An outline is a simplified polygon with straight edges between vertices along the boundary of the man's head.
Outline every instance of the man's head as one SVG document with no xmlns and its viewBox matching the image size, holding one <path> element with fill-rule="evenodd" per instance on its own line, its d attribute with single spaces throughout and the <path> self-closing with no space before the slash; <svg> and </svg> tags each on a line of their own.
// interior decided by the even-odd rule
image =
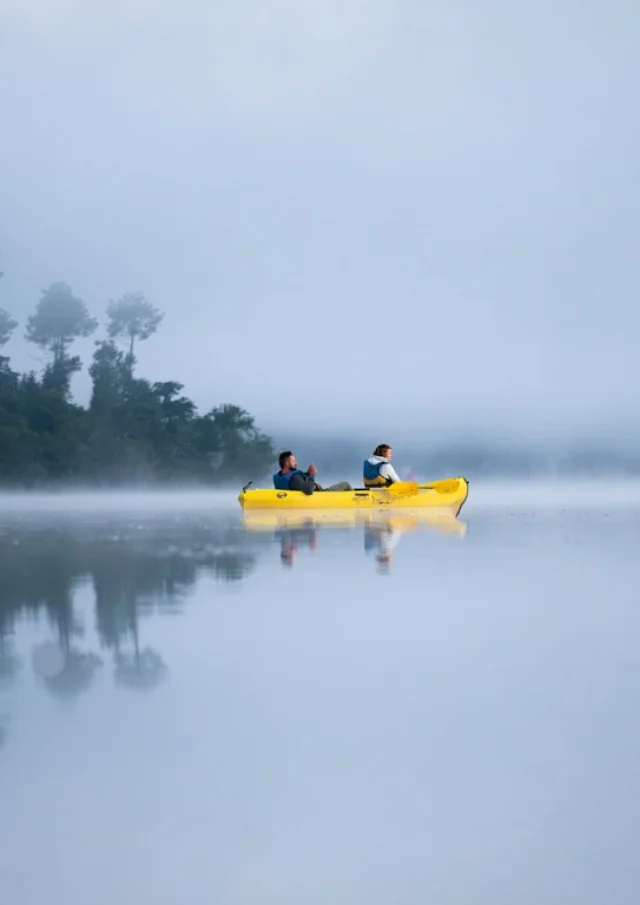
<svg viewBox="0 0 640 905">
<path fill-rule="evenodd" d="M 297 467 L 296 459 L 293 453 L 289 450 L 280 453 L 278 459 L 280 471 L 284 471 L 295 470 Z"/>
<path fill-rule="evenodd" d="M 382 457 L 386 458 L 390 460 L 392 457 L 392 448 L 387 444 L 380 444 L 375 448 L 373 455 Z"/>
</svg>

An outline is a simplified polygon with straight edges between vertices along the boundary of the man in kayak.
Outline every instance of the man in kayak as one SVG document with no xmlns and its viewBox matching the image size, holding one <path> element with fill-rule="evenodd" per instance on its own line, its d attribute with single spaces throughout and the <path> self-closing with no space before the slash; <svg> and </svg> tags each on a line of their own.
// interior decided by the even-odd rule
<svg viewBox="0 0 640 905">
<path fill-rule="evenodd" d="M 314 464 L 310 464 L 306 472 L 299 470 L 295 456 L 291 450 L 281 452 L 278 459 L 280 470 L 273 477 L 274 487 L 279 490 L 298 490 L 308 495 L 312 494 L 316 491 L 351 491 L 353 487 L 347 482 L 339 482 L 325 488 L 321 487 L 315 480 L 317 469 Z"/>
<path fill-rule="evenodd" d="M 363 462 L 363 481 L 365 487 L 387 487 L 396 482 L 401 480 L 391 464 L 392 452 L 392 448 L 387 444 L 381 444 L 376 447 L 372 456 Z"/>
</svg>

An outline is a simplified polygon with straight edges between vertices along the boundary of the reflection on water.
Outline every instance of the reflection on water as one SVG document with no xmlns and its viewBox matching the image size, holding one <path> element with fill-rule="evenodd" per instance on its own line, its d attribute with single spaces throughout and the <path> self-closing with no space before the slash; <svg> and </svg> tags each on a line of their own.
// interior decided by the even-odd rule
<svg viewBox="0 0 640 905">
<path fill-rule="evenodd" d="M 468 523 L 435 521 L 424 513 L 242 514 L 236 509 L 208 513 L 204 505 L 197 511 L 137 515 L 115 511 L 0 515 L 0 848 L 3 853 L 2 902 L 110 905 L 123 899 L 168 903 L 382 902 L 492 905 L 496 898 L 524 905 L 552 902 L 632 902 L 639 883 L 635 844 L 639 813 L 637 786 L 639 676 L 637 652 L 640 510 L 559 511 L 467 509 Z"/>
<path fill-rule="evenodd" d="M 140 616 L 179 612 L 200 575 L 235 584 L 254 571 L 260 554 L 274 544 L 284 567 L 292 567 L 301 549 L 316 551 L 330 535 L 333 543 L 346 531 L 350 545 L 356 532 L 362 535 L 361 551 L 375 562 L 381 574 L 389 570 L 401 538 L 407 533 L 428 530 L 463 538 L 467 529 L 465 522 L 424 512 L 374 513 L 329 511 L 325 513 L 261 513 L 231 514 L 221 517 L 156 515 L 148 518 L 82 514 L 74 518 L 52 515 L 10 519 L 0 526 L 0 689 L 13 683 L 29 656 L 18 653 L 12 638 L 17 617 L 36 619 L 45 615 L 51 635 L 32 648 L 30 660 L 32 671 L 46 690 L 59 698 L 75 698 L 90 689 L 99 671 L 109 670 L 116 685 L 128 689 L 153 689 L 167 674 L 169 667 L 161 653 L 141 641 Z M 99 649 L 89 648 L 86 638 L 89 622 L 94 623 Z"/>
<path fill-rule="evenodd" d="M 351 533 L 358 531 L 362 533 L 364 554 L 372 557 L 381 573 L 387 573 L 392 565 L 395 551 L 403 535 L 425 529 L 464 538 L 467 532 L 467 523 L 448 515 L 421 510 L 394 513 L 387 511 L 329 511 L 323 512 L 246 512 L 243 517 L 243 524 L 246 531 L 272 533 L 274 540 L 280 546 L 280 559 L 283 566 L 289 568 L 294 565 L 299 551 L 305 548 L 314 552 L 319 546 L 319 534 L 323 529 L 333 532 L 342 529 Z"/>
<path fill-rule="evenodd" d="M 20 662 L 14 651 L 14 646 L 10 638 L 6 637 L 3 631 L 3 625 L 0 620 L 0 691 L 4 687 L 10 685 L 18 672 L 20 667 Z M 0 613 L 3 612 L 0 605 Z"/>
<path fill-rule="evenodd" d="M 18 617 L 36 620 L 44 614 L 50 627 L 52 637 L 34 647 L 31 658 L 32 671 L 51 694 L 72 699 L 90 688 L 99 669 L 109 668 L 117 685 L 132 689 L 151 689 L 161 681 L 168 668 L 161 653 L 140 643 L 140 616 L 180 611 L 185 597 L 200 576 L 207 574 L 222 582 L 237 582 L 254 569 L 257 556 L 234 521 L 184 517 L 126 518 L 89 518 L 85 515 L 77 519 L 50 516 L 46 519 L 14 519 L 0 526 L 0 689 L 13 683 L 27 658 L 17 653 L 12 637 Z M 92 615 L 100 650 L 88 649 L 84 641 Z M 93 613 L 86 611 L 87 588 L 93 600 Z"/>
</svg>

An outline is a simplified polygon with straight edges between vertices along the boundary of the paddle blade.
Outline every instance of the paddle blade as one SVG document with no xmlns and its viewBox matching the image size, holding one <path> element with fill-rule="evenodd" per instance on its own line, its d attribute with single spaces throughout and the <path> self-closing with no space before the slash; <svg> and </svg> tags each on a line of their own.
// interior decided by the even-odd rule
<svg viewBox="0 0 640 905">
<path fill-rule="evenodd" d="M 420 488 L 417 482 L 400 481 L 392 484 L 387 488 L 385 488 L 392 496 L 399 497 L 405 497 L 414 495 L 419 492 Z"/>
</svg>

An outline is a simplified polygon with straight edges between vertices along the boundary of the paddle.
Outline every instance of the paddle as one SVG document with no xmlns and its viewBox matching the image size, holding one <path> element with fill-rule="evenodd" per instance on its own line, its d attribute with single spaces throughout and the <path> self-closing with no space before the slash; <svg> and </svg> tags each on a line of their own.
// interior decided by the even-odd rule
<svg viewBox="0 0 640 905">
<path fill-rule="evenodd" d="M 381 488 L 394 497 L 405 497 L 412 496 L 418 493 L 420 489 L 418 482 L 400 481 L 401 482 L 396 482 L 385 488 Z"/>
</svg>

